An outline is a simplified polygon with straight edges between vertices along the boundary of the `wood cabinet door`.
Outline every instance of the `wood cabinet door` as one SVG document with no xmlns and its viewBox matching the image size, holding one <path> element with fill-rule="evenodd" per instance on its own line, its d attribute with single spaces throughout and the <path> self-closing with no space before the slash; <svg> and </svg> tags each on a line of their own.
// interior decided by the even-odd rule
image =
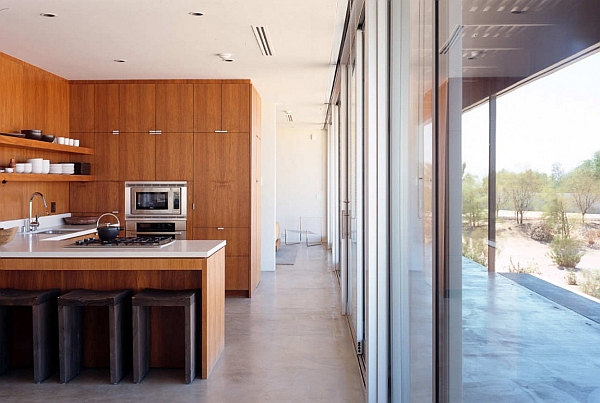
<svg viewBox="0 0 600 403">
<path fill-rule="evenodd" d="M 148 180 L 155 180 L 155 158 L 156 152 L 155 135 L 146 133 L 121 133 L 118 135 L 119 141 L 119 179 L 123 181 Z"/>
<path fill-rule="evenodd" d="M 196 133 L 194 137 L 194 202 L 196 206 L 194 213 L 194 222 L 196 227 L 250 227 L 250 133 Z"/>
<path fill-rule="evenodd" d="M 221 83 L 208 83 L 206 84 L 194 84 L 194 108 L 193 112 L 194 126 L 194 132 L 200 132 L 207 133 L 221 130 L 221 97 Z"/>
<path fill-rule="evenodd" d="M 193 239 L 198 240 L 226 240 L 226 246 L 225 250 L 226 256 L 249 256 L 250 250 L 250 228 L 231 228 L 215 227 L 201 228 L 195 227 L 193 233 Z"/>
<path fill-rule="evenodd" d="M 250 107 L 251 103 L 250 92 L 250 84 L 222 84 L 222 130 L 226 130 L 229 132 L 250 132 Z"/>
<path fill-rule="evenodd" d="M 119 138 L 122 134 L 115 134 L 111 132 L 106 133 L 95 133 L 94 158 L 94 163 L 92 167 L 92 173 L 97 181 L 118 181 L 120 178 L 120 143 Z"/>
<path fill-rule="evenodd" d="M 164 132 L 192 133 L 194 128 L 194 121 L 193 117 L 194 107 L 193 84 L 156 84 L 156 130 Z"/>
<path fill-rule="evenodd" d="M 119 130 L 120 121 L 119 123 L 119 84 L 95 84 L 94 123 L 94 131 L 98 133 L 103 133 Z"/>
<path fill-rule="evenodd" d="M 94 132 L 94 118 L 95 106 L 94 108 L 95 97 L 94 93 L 95 87 L 93 84 L 72 84 L 69 86 L 70 94 L 70 98 L 69 102 L 70 108 L 70 132 Z"/>
<path fill-rule="evenodd" d="M 249 261 L 248 257 L 229 256 L 225 258 L 225 290 L 232 290 L 247 291 L 249 288 L 249 278 L 250 274 Z"/>
<path fill-rule="evenodd" d="M 155 84 L 119 84 L 119 107 L 120 111 L 119 116 L 120 123 L 119 128 L 120 132 L 134 133 L 147 132 L 155 129 Z"/>
<path fill-rule="evenodd" d="M 0 131 L 9 133 L 18 132 L 23 128 L 23 106 L 24 102 L 23 65 L 0 55 L 0 95 Z"/>
<path fill-rule="evenodd" d="M 98 181 L 94 182 L 70 182 L 70 211 L 73 213 L 89 213 L 90 215 L 101 214 L 108 212 L 117 211 L 122 212 L 124 208 L 123 202 L 124 198 L 123 194 L 124 190 L 120 182 L 112 181 Z"/>
<path fill-rule="evenodd" d="M 194 163 L 193 146 L 194 142 L 192 133 L 164 133 L 154 135 L 156 143 L 156 154 L 155 158 L 156 164 L 156 180 L 194 181 Z"/>
</svg>

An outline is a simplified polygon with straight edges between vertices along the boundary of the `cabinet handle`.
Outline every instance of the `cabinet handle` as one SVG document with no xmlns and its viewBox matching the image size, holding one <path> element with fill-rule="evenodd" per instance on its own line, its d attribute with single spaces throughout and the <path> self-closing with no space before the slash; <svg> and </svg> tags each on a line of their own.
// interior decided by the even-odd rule
<svg viewBox="0 0 600 403">
<path fill-rule="evenodd" d="M 156 130 L 155 129 L 154 134 L 162 134 L 162 131 L 160 130 Z"/>
<path fill-rule="evenodd" d="M 217 230 L 223 230 L 226 228 L 222 227 L 218 227 Z"/>
<path fill-rule="evenodd" d="M 213 132 L 218 133 L 226 133 L 229 131 L 225 130 L 216 130 Z"/>
<path fill-rule="evenodd" d="M 113 130 L 112 133 L 114 135 L 118 135 L 119 134 L 119 130 Z"/>
</svg>

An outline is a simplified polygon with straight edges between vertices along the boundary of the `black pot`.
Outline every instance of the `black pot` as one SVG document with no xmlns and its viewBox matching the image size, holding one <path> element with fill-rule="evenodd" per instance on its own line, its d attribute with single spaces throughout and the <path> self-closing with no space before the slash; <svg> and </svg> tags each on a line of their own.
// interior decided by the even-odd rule
<svg viewBox="0 0 600 403">
<path fill-rule="evenodd" d="M 107 242 L 112 241 L 119 235 L 122 228 L 117 225 L 117 226 L 109 224 L 105 225 L 107 226 L 103 226 L 97 227 L 97 230 L 98 236 L 102 241 Z"/>
<path fill-rule="evenodd" d="M 105 213 L 98 218 L 97 223 L 97 230 L 98 236 L 101 241 L 108 242 L 112 241 L 118 236 L 120 231 L 124 229 L 120 227 L 120 221 L 117 216 L 111 213 Z M 104 223 L 100 226 L 100 219 L 107 215 L 114 216 L 117 220 L 117 224 Z"/>
</svg>

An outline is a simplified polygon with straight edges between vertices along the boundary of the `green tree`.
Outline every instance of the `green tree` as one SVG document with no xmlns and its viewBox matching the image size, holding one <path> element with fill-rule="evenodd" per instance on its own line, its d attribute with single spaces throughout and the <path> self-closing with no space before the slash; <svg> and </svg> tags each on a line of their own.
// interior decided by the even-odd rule
<svg viewBox="0 0 600 403">
<path fill-rule="evenodd" d="M 471 227 L 475 227 L 479 225 L 479 222 L 485 218 L 485 212 L 487 208 L 487 187 L 471 174 L 466 173 L 463 175 L 462 188 L 462 195 L 463 199 L 462 208 L 463 215 L 465 216 L 468 223 Z"/>
<path fill-rule="evenodd" d="M 545 193 L 544 198 L 545 202 L 544 207 L 544 218 L 547 224 L 554 229 L 555 232 L 563 238 L 570 238 L 570 225 L 567 214 L 569 204 L 565 193 L 556 191 L 555 189 L 548 189 Z"/>
<path fill-rule="evenodd" d="M 585 215 L 594 203 L 600 201 L 600 180 L 597 172 L 595 172 L 591 166 L 584 164 L 576 169 L 565 178 L 565 190 L 572 194 L 573 202 L 581 214 L 582 224 L 585 224 Z"/>
<path fill-rule="evenodd" d="M 529 210 L 537 193 L 539 193 L 547 180 L 545 175 L 528 169 L 526 172 L 514 173 L 506 171 L 502 172 L 503 181 L 505 181 L 507 191 L 514 208 L 516 220 L 518 224 L 523 224 L 523 218 L 524 212 Z"/>
</svg>

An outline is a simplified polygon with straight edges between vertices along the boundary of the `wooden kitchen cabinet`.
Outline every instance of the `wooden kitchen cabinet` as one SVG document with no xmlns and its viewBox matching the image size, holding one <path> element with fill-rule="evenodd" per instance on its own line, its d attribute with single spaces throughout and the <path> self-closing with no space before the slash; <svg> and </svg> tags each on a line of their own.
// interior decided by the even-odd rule
<svg viewBox="0 0 600 403">
<path fill-rule="evenodd" d="M 155 115 L 156 120 L 154 129 L 166 133 L 193 133 L 194 129 L 194 121 L 193 117 L 194 107 L 194 98 L 193 94 L 194 88 L 193 84 L 156 84 L 155 91 L 156 108 Z"/>
<path fill-rule="evenodd" d="M 123 213 L 124 190 L 119 181 L 97 181 L 93 182 L 74 182 L 70 183 L 70 210 L 77 215 L 100 215 L 107 212 L 118 211 L 121 215 L 119 220 L 124 220 Z"/>
<path fill-rule="evenodd" d="M 194 85 L 194 132 L 250 132 L 250 84 L 240 84 L 224 83 L 220 84 L 204 83 Z"/>
<path fill-rule="evenodd" d="M 248 84 L 222 84 L 222 129 L 231 132 L 250 132 L 250 92 L 251 86 Z"/>
<path fill-rule="evenodd" d="M 193 239 L 210 240 L 226 240 L 226 256 L 249 256 L 250 252 L 248 239 L 250 235 L 250 228 L 233 228 L 211 227 L 206 227 L 202 228 L 194 227 Z"/>
<path fill-rule="evenodd" d="M 94 131 L 97 133 L 111 133 L 119 130 L 120 120 L 119 84 L 94 84 L 94 106 L 93 110 L 94 122 Z M 87 112 L 91 114 L 92 110 Z"/>
<path fill-rule="evenodd" d="M 70 133 L 89 133 L 94 132 L 94 116 L 95 90 L 94 84 L 81 84 L 77 85 L 69 85 L 70 98 L 69 102 L 70 108 Z"/>
<path fill-rule="evenodd" d="M 148 132 L 155 129 L 155 84 L 119 84 L 119 126 L 118 130 L 122 133 L 137 133 Z"/>
<path fill-rule="evenodd" d="M 194 85 L 194 110 L 193 114 L 194 124 L 194 132 L 201 132 L 206 133 L 221 130 L 221 83 L 203 83 Z"/>
<path fill-rule="evenodd" d="M 167 181 L 168 180 L 181 180 L 190 182 L 194 180 L 194 155 L 193 150 L 194 142 L 192 133 L 179 133 L 164 132 L 155 135 L 151 135 L 155 140 L 155 180 Z"/>
<path fill-rule="evenodd" d="M 0 54 L 0 95 L 0 125 L 0 132 L 6 132 L 8 133 L 17 132 L 23 128 L 23 97 L 24 95 L 23 64 L 19 61 L 1 53 Z"/>
<path fill-rule="evenodd" d="M 225 280 L 226 290 L 233 291 L 247 291 L 249 287 L 249 268 L 250 250 L 250 228 L 201 228 L 195 227 L 193 234 L 193 239 L 210 240 L 226 240 L 225 257 Z"/>
<path fill-rule="evenodd" d="M 96 180 L 103 181 L 116 181 L 120 180 L 120 167 L 121 163 L 120 156 L 120 134 L 109 132 L 107 133 L 95 133 L 94 136 L 95 141 L 93 147 L 95 151 L 94 158 L 94 162 L 92 166 L 92 173 L 96 176 Z"/>
<path fill-rule="evenodd" d="M 194 138 L 194 165 L 195 199 L 194 222 L 196 227 L 250 227 L 250 133 L 195 133 Z"/>
<path fill-rule="evenodd" d="M 119 178 L 123 181 L 134 181 L 155 180 L 155 172 L 156 164 L 155 160 L 156 146 L 154 135 L 146 133 L 121 133 L 118 135 L 119 141 Z"/>
</svg>

